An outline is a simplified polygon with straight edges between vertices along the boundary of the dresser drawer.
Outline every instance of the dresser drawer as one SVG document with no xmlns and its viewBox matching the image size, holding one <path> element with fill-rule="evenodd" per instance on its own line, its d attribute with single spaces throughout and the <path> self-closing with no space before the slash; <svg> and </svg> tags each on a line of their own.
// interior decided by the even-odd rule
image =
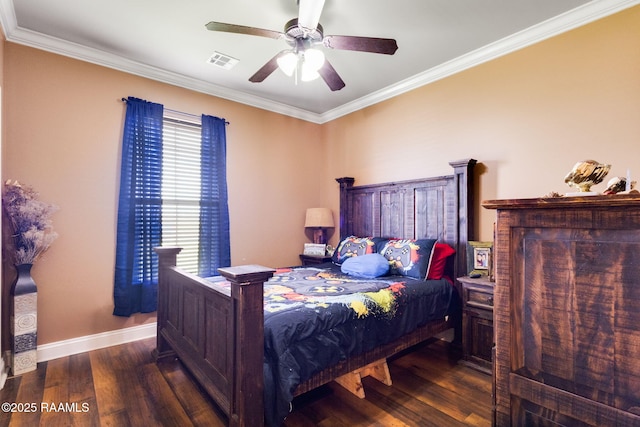
<svg viewBox="0 0 640 427">
<path fill-rule="evenodd" d="M 491 309 L 493 308 L 494 301 L 493 294 L 474 289 L 466 289 L 465 295 L 466 297 L 466 305 L 475 307 Z"/>
</svg>

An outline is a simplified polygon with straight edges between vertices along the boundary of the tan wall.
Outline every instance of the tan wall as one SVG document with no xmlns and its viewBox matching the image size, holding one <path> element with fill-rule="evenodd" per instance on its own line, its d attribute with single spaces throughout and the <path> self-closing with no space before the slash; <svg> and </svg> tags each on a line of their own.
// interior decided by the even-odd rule
<svg viewBox="0 0 640 427">
<path fill-rule="evenodd" d="M 450 173 L 448 161 L 470 157 L 482 162 L 479 199 L 538 197 L 553 191 L 564 193 L 571 190 L 564 182 L 564 177 L 577 161 L 591 158 L 613 164 L 609 177 L 626 174 L 627 168 L 640 182 L 640 6 L 559 36 L 344 117 L 327 124 L 327 158 L 332 159 L 330 176 L 349 174 L 362 184 L 414 178 Z M 480 209 L 479 232 L 476 239 L 491 240 L 495 212 Z M 594 188 L 604 190 L 604 183 Z"/>
<path fill-rule="evenodd" d="M 576 161 L 589 158 L 613 164 L 612 174 L 625 174 L 628 167 L 640 178 L 640 44 L 640 6 L 320 126 L 7 42 L 4 46 L 4 103 L 3 178 L 19 179 L 36 187 L 44 199 L 61 206 L 53 221 L 60 236 L 46 256 L 32 270 L 39 287 L 39 345 L 153 321 L 154 315 L 138 315 L 126 320 L 111 315 L 119 151 L 124 110 L 120 97 L 134 96 L 162 103 L 168 108 L 198 114 L 202 112 L 226 118 L 231 124 L 228 128 L 228 170 L 233 264 L 259 263 L 271 266 L 294 265 L 303 242 L 309 239 L 302 228 L 305 208 L 316 205 L 339 206 L 335 176 L 354 176 L 359 184 L 416 178 L 451 173 L 447 162 L 473 156 L 481 162 L 479 199 L 534 197 L 553 191 L 567 192 L 563 177 Z M 480 210 L 478 239 L 490 240 L 494 212 Z"/>
<path fill-rule="evenodd" d="M 140 315 L 125 319 L 112 316 L 112 296 L 120 146 L 125 107 L 120 98 L 133 96 L 164 104 L 167 108 L 197 114 L 204 113 L 223 117 L 231 123 L 227 130 L 229 200 L 231 221 L 232 259 L 233 264 L 256 263 L 271 266 L 291 265 L 299 262 L 298 254 L 306 238 L 303 225 L 305 208 L 324 204 L 321 180 L 312 177 L 324 176 L 323 165 L 315 160 L 323 155 L 321 126 L 152 81 L 79 61 L 10 43 L 5 44 L 5 121 L 6 127 L 3 179 L 17 179 L 36 187 L 43 199 L 56 204 L 61 209 L 53 216 L 55 229 L 60 235 L 44 258 L 35 264 L 33 274 L 38 287 L 39 344 L 98 333 L 155 320 L 155 315 Z"/>
<path fill-rule="evenodd" d="M 9 330 L 7 326 L 6 320 L 0 320 L 0 351 L 3 355 L 9 348 Z M 4 31 L 0 28 L 0 94 L 4 92 L 4 53 L 5 39 Z M 8 319 L 9 312 L 7 303 L 9 291 L 4 286 L 0 286 L 0 319 Z M 3 113 L 1 112 L 4 108 L 3 95 L 0 95 L 0 177 L 2 176 L 2 150 L 5 130 Z M 5 266 L 0 261 L 0 281 L 4 277 L 5 271 Z M 0 231 L 4 227 L 2 215 L 0 215 Z M 2 255 L 3 243 L 0 239 L 0 253 Z M 0 362 L 3 366 L 4 362 Z"/>
</svg>

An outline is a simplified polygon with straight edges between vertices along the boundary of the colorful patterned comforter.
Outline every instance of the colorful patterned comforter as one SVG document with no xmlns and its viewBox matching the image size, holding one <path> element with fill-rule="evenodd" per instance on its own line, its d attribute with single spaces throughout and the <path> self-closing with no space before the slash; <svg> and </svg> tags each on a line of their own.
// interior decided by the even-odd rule
<svg viewBox="0 0 640 427">
<path fill-rule="evenodd" d="M 279 426 L 288 414 L 296 387 L 316 373 L 350 356 L 359 354 L 396 339 L 431 320 L 440 319 L 449 313 L 455 291 L 449 280 L 422 281 L 400 276 L 387 276 L 375 279 L 359 279 L 342 274 L 338 265 L 326 264 L 320 266 L 280 270 L 264 286 L 265 337 L 265 417 L 269 426 Z"/>
</svg>

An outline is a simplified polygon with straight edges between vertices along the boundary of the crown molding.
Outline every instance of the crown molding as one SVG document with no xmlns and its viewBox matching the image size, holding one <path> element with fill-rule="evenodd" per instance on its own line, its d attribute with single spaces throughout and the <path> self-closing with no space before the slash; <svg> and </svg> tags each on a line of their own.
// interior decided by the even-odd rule
<svg viewBox="0 0 640 427">
<path fill-rule="evenodd" d="M 106 52 L 17 27 L 6 36 L 8 41 L 105 67 L 176 86 L 274 112 L 312 122 L 318 122 L 318 114 L 231 89 L 137 62 Z M 5 2 L 10 0 L 0 0 Z"/>
<path fill-rule="evenodd" d="M 14 31 L 17 27 L 17 22 L 14 9 L 12 0 L 0 0 L 0 24 L 3 30 L 6 37 Z"/>
<path fill-rule="evenodd" d="M 399 82 L 321 114 L 294 107 L 171 72 L 134 61 L 109 53 L 52 37 L 18 27 L 13 6 L 13 0 L 0 0 L 0 23 L 8 41 L 76 59 L 176 86 L 318 124 L 323 124 L 343 116 L 439 80 L 505 55 L 639 4 L 640 0 L 596 0 L 524 30 Z"/>
<path fill-rule="evenodd" d="M 640 0 L 603 0 L 592 2 L 560 15 L 471 52 L 368 95 L 327 112 L 321 115 L 321 123 L 325 123 L 340 117 L 450 76 L 537 43 L 634 6 L 640 4 Z"/>
</svg>

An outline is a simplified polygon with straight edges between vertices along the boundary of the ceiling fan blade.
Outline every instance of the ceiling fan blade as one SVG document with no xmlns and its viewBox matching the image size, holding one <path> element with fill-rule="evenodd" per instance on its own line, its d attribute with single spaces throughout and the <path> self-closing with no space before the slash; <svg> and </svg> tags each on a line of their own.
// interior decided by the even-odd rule
<svg viewBox="0 0 640 427">
<path fill-rule="evenodd" d="M 286 51 L 281 51 L 275 56 L 266 63 L 253 75 L 249 79 L 249 81 L 256 83 L 262 82 L 278 68 L 278 64 L 277 62 L 278 58 L 286 53 Z"/>
<path fill-rule="evenodd" d="M 205 25 L 208 30 L 213 31 L 217 31 L 234 33 L 251 35 L 264 37 L 276 39 L 284 38 L 285 37 L 284 33 L 276 31 L 257 28 L 253 27 L 231 24 L 211 21 Z"/>
<path fill-rule="evenodd" d="M 324 37 L 323 42 L 325 46 L 333 49 L 359 51 L 383 54 L 393 55 L 398 48 L 396 41 L 393 39 L 351 36 L 329 35 Z"/>
<path fill-rule="evenodd" d="M 312 31 L 316 29 L 324 6 L 325 0 L 298 0 L 299 6 L 298 25 L 307 30 Z"/>
<path fill-rule="evenodd" d="M 331 64 L 325 59 L 323 66 L 317 71 L 332 91 L 336 91 L 342 89 L 346 84 L 341 78 Z"/>
</svg>

